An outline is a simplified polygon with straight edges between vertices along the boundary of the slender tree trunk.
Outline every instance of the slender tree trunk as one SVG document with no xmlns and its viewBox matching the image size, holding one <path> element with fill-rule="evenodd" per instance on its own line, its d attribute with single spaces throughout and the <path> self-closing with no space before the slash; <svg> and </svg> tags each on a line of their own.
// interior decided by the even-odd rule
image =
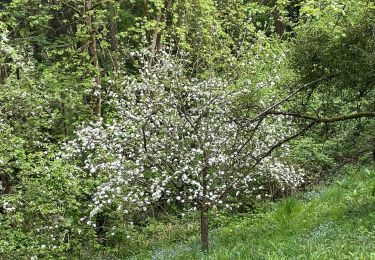
<svg viewBox="0 0 375 260">
<path fill-rule="evenodd" d="M 61 102 L 61 110 L 63 121 L 63 129 L 65 137 L 68 136 L 68 118 L 67 113 L 66 106 L 64 102 Z"/>
<path fill-rule="evenodd" d="M 109 16 L 110 14 L 109 23 L 109 33 L 108 33 L 110 45 L 110 48 L 111 52 L 115 55 L 111 55 L 114 70 L 117 71 L 118 66 L 117 55 L 116 57 L 116 52 L 118 48 L 117 31 L 118 33 L 117 18 L 117 11 L 116 7 L 114 3 L 110 3 L 108 7 L 109 9 Z"/>
<path fill-rule="evenodd" d="M 202 173 L 202 178 L 203 196 L 200 207 L 201 215 L 201 223 L 200 227 L 201 235 L 201 243 L 202 251 L 206 252 L 208 251 L 209 243 L 209 232 L 208 219 L 208 215 L 207 194 L 207 171 L 205 168 Z"/>
<path fill-rule="evenodd" d="M 153 56 L 157 53 L 159 45 L 158 42 L 160 42 L 160 31 L 159 33 L 160 27 L 159 29 L 161 21 L 163 14 L 161 10 L 160 12 L 157 16 L 156 21 L 156 25 L 153 31 L 151 42 L 151 55 Z"/>
<path fill-rule="evenodd" d="M 143 14 L 146 19 L 150 18 L 148 17 L 149 13 L 148 6 L 149 2 L 148 4 L 148 0 L 144 0 L 143 10 Z"/>
<path fill-rule="evenodd" d="M 101 115 L 101 85 L 100 66 L 98 57 L 97 44 L 96 29 L 94 26 L 93 22 L 94 18 L 92 12 L 92 2 L 93 1 L 89 0 L 86 3 L 86 7 L 88 14 L 88 25 L 90 36 L 89 49 L 89 53 L 91 60 L 91 62 L 94 68 L 94 79 L 95 85 L 93 89 L 93 113 L 96 117 L 100 117 Z"/>
<path fill-rule="evenodd" d="M 5 173 L 1 173 L 0 176 L 1 185 L 2 191 L 0 188 L 0 194 L 9 194 L 11 191 L 11 179 L 9 174 Z"/>
<path fill-rule="evenodd" d="M 274 15 L 275 26 L 275 30 L 277 34 L 277 35 L 282 36 L 284 35 L 285 29 L 286 31 L 285 25 L 280 19 L 280 15 L 277 11 Z"/>
<path fill-rule="evenodd" d="M 206 252 L 208 251 L 209 243 L 209 237 L 208 218 L 208 208 L 206 205 L 202 205 L 201 212 L 201 222 L 200 226 L 201 236 L 201 246 L 203 251 Z"/>
<path fill-rule="evenodd" d="M 6 83 L 5 82 L 5 81 L 9 75 L 9 67 L 5 64 L 1 66 L 0 71 L 0 84 Z"/>
<path fill-rule="evenodd" d="M 117 23 L 117 12 L 116 7 L 112 2 L 109 6 L 110 19 L 109 24 L 109 35 L 110 41 L 111 51 L 117 51 L 117 47 L 118 43 L 117 38 L 117 30 L 118 32 Z"/>
</svg>

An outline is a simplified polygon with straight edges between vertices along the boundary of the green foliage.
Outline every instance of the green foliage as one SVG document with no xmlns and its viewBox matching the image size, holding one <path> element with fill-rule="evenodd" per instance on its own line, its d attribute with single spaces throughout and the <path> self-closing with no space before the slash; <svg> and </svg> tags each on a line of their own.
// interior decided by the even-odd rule
<svg viewBox="0 0 375 260">
<path fill-rule="evenodd" d="M 42 257 L 56 257 L 66 253 L 84 249 L 95 243 L 95 232 L 84 222 L 88 213 L 87 199 L 83 199 L 87 194 L 87 185 L 82 185 L 85 180 L 77 178 L 80 174 L 75 169 L 62 165 L 61 161 L 57 160 L 51 155 L 47 155 L 47 150 L 45 154 L 39 153 L 29 156 L 17 173 L 15 186 L 12 193 L 1 197 L 0 205 L 7 205 L 0 214 L 1 227 L 0 238 L 0 254 L 2 258 L 14 257 L 19 258 L 35 256 Z"/>
<path fill-rule="evenodd" d="M 297 35 L 292 49 L 291 64 L 304 81 L 308 81 L 327 76 L 332 78 L 325 82 L 323 88 L 316 90 L 322 93 L 322 98 L 328 98 L 327 104 L 336 102 L 335 98 L 339 98 L 343 103 L 353 102 L 360 100 L 366 95 L 372 95 L 371 90 L 373 86 L 371 80 L 373 76 L 375 67 L 374 50 L 375 43 L 372 32 L 372 23 L 375 14 L 373 4 L 362 1 L 346 1 L 340 4 L 334 1 L 324 7 L 312 9 L 320 19 L 312 20 L 305 24 L 301 24 L 296 30 Z M 304 14 L 309 7 L 309 3 L 303 9 Z M 329 92 L 330 98 L 323 93 Z"/>
</svg>

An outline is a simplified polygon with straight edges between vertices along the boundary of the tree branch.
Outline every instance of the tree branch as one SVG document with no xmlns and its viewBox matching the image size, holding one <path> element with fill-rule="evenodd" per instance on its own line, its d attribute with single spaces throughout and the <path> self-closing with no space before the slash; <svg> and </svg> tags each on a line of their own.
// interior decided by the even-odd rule
<svg viewBox="0 0 375 260">
<path fill-rule="evenodd" d="M 258 119 L 263 117 L 264 115 L 269 114 L 270 111 L 275 108 L 287 101 L 294 96 L 304 89 L 310 86 L 320 82 L 329 78 L 330 77 L 323 77 L 303 85 L 298 88 L 293 92 L 284 98 L 273 105 L 272 105 L 260 113 L 252 119 L 250 120 L 253 122 L 258 120 Z"/>
<path fill-rule="evenodd" d="M 274 111 L 274 112 L 268 111 L 267 114 L 272 115 L 281 115 L 290 116 L 302 119 L 310 120 L 315 122 L 318 123 L 333 123 L 348 120 L 362 118 L 366 117 L 367 118 L 375 117 L 375 112 L 360 112 L 342 116 L 332 117 L 324 118 L 326 117 L 319 117 L 293 112 Z"/>
<path fill-rule="evenodd" d="M 60 1 L 61 4 L 71 9 L 75 12 L 80 16 L 84 15 L 83 14 L 79 9 L 72 5 L 66 2 L 62 1 Z"/>
<path fill-rule="evenodd" d="M 302 135 L 311 128 L 318 123 L 312 122 L 304 128 L 293 135 L 290 136 L 273 145 L 264 153 L 259 157 L 257 159 L 253 165 L 247 170 L 249 171 L 253 170 L 256 166 L 257 166 L 268 156 L 277 148 L 290 141 Z M 227 187 L 219 197 L 219 198 L 223 198 L 231 189 L 236 183 L 240 181 L 243 177 L 236 179 L 227 186 Z"/>
<path fill-rule="evenodd" d="M 263 159 L 271 154 L 275 149 L 292 140 L 302 135 L 308 130 L 313 127 L 316 123 L 317 122 L 313 122 L 311 123 L 301 130 L 293 135 L 286 138 L 277 143 L 270 147 L 270 149 L 261 156 L 254 165 L 253 168 L 259 164 Z"/>
</svg>

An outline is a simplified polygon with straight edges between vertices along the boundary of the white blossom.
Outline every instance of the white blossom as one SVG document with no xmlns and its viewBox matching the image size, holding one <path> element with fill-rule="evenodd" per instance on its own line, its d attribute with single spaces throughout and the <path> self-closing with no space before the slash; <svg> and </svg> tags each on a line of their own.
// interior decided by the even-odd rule
<svg viewBox="0 0 375 260">
<path fill-rule="evenodd" d="M 295 188 L 302 182 L 303 172 L 296 170 L 282 159 L 287 153 L 282 156 L 272 155 L 258 161 L 271 147 L 294 131 L 288 118 L 266 118 L 257 123 L 249 120 L 237 119 L 234 111 L 237 96 L 243 94 L 242 90 L 231 90 L 226 81 L 215 77 L 204 80 L 186 78 L 180 64 L 173 61 L 168 55 L 155 62 L 153 67 L 145 67 L 140 72 L 141 80 L 126 76 L 122 84 L 124 92 L 112 94 L 110 104 L 116 112 L 115 118 L 108 124 L 100 120 L 82 127 L 77 133 L 77 138 L 66 145 L 65 151 L 61 156 L 68 160 L 83 158 L 83 169 L 91 176 L 102 176 L 103 181 L 94 195 L 91 217 L 107 205 L 117 202 L 119 210 L 123 208 L 130 209 L 145 210 L 156 202 L 162 199 L 169 203 L 177 201 L 193 211 L 203 203 L 231 209 L 226 199 L 241 194 L 261 198 L 260 194 L 266 191 L 261 185 L 267 181 L 273 180 L 281 187 Z M 260 88 L 267 85 L 258 83 Z M 288 151 L 286 144 L 283 150 Z M 95 225 L 88 221 L 87 225 Z"/>
</svg>

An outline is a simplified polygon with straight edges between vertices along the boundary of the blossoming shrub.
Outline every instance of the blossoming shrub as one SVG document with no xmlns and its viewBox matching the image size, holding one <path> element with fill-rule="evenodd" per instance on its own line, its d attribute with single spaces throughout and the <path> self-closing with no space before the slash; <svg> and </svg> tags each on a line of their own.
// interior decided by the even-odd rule
<svg viewBox="0 0 375 260">
<path fill-rule="evenodd" d="M 243 94 L 244 90 L 232 90 L 225 80 L 215 77 L 203 80 L 188 77 L 184 72 L 183 63 L 164 52 L 151 67 L 149 62 L 140 70 L 140 78 L 126 77 L 123 82 L 123 90 L 119 93 L 112 93 L 110 103 L 116 114 L 107 122 L 100 120 L 88 124 L 77 131 L 77 138 L 68 143 L 62 156 L 71 162 L 76 162 L 91 178 L 102 181 L 93 197 L 92 218 L 108 209 L 114 209 L 125 214 L 135 211 L 145 211 L 159 207 L 166 208 L 170 205 L 176 205 L 185 210 L 207 210 L 212 207 L 221 208 L 231 208 L 235 197 L 244 194 L 248 197 L 260 197 L 265 195 L 265 184 L 275 182 L 282 188 L 295 188 L 302 182 L 302 170 L 296 170 L 283 159 L 288 152 L 267 156 L 269 151 L 275 144 L 294 131 L 292 124 L 287 118 L 262 118 L 254 121 L 236 117 L 233 111 L 236 99 Z"/>
</svg>

